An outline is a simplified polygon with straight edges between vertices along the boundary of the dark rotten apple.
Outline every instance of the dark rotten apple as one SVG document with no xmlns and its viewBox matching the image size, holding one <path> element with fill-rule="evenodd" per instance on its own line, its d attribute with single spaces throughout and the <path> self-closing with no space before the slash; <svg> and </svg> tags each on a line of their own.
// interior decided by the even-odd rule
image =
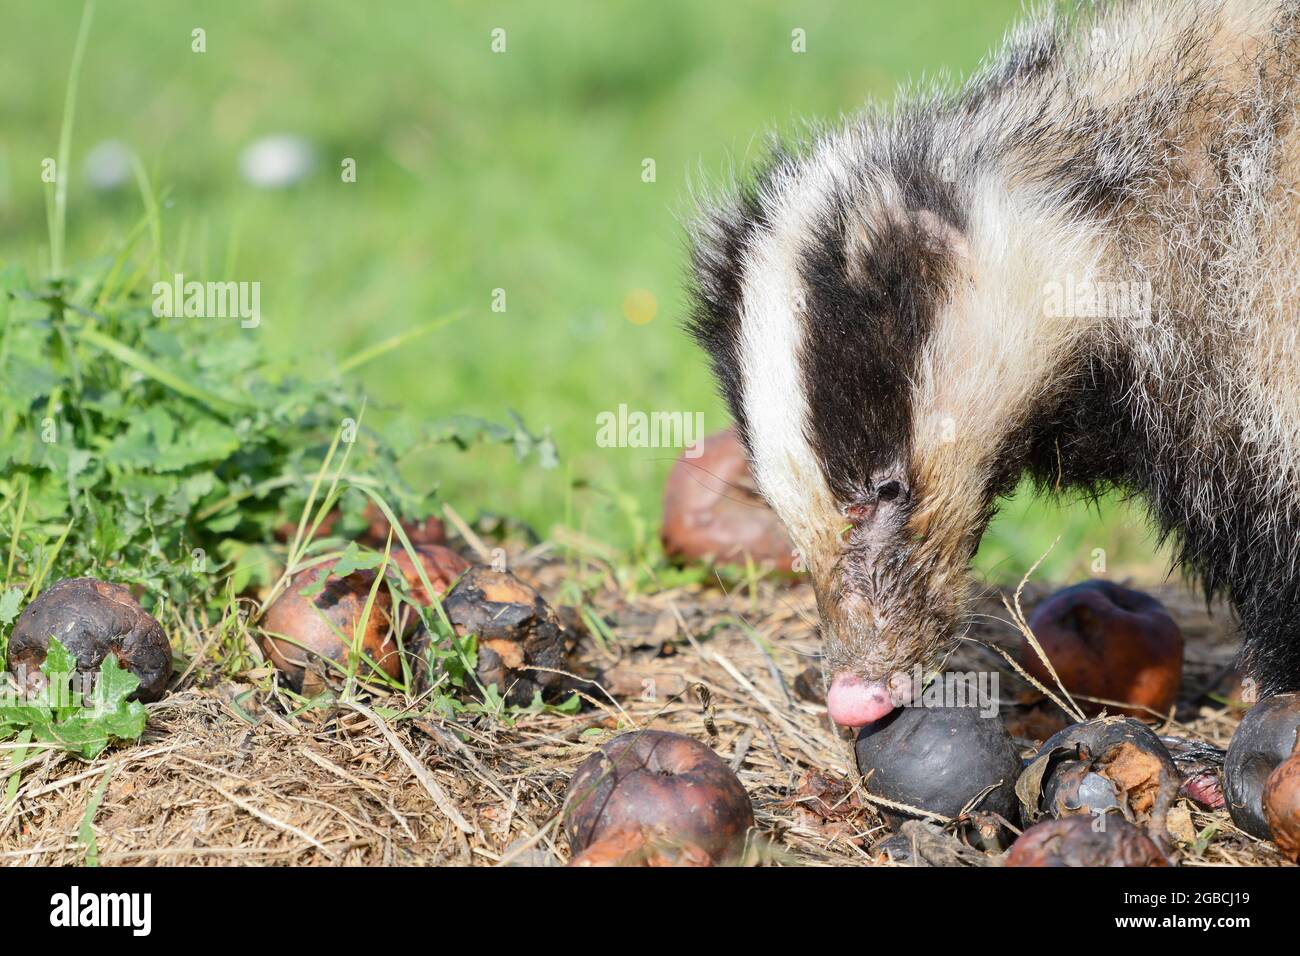
<svg viewBox="0 0 1300 956">
<path fill-rule="evenodd" d="M 62 579 L 45 590 L 26 607 L 15 623 L 8 645 L 8 669 L 36 675 L 46 658 L 50 637 L 56 638 L 76 659 L 78 672 L 92 678 L 109 654 L 141 681 L 133 697 L 146 702 L 160 698 L 172 673 L 172 655 L 169 641 L 158 622 L 145 611 L 125 587 L 91 578 Z"/>
</svg>

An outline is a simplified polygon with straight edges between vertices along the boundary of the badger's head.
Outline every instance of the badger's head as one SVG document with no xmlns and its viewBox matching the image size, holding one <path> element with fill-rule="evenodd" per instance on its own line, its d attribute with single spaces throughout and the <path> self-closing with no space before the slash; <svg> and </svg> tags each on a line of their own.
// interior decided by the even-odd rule
<svg viewBox="0 0 1300 956">
<path fill-rule="evenodd" d="M 985 182 L 974 170 L 955 175 L 931 140 L 860 129 L 826 139 L 801 157 L 779 157 L 751 188 L 703 214 L 693 235 L 695 309 L 689 328 L 706 350 L 750 457 L 756 483 L 789 530 L 815 586 L 821 619 L 830 716 L 842 726 L 861 726 L 880 718 L 912 693 L 915 668 L 937 669 L 964 627 L 969 594 L 968 565 L 1000 495 L 1013 485 L 1025 461 L 1028 422 L 1046 401 L 1053 368 L 1070 351 L 1080 324 L 1043 320 L 1044 283 L 1077 265 L 1077 255 L 1062 255 L 1061 226 L 1040 209 L 1017 208 L 1004 184 Z"/>
</svg>

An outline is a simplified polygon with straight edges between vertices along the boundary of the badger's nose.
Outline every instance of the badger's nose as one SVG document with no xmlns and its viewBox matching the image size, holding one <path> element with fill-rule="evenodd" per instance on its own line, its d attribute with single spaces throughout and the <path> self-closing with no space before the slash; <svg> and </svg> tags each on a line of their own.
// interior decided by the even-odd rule
<svg viewBox="0 0 1300 956">
<path fill-rule="evenodd" d="M 840 674 L 833 679 L 827 693 L 826 701 L 830 717 L 836 724 L 851 728 L 859 728 L 879 720 L 894 710 L 895 704 L 888 685 L 883 681 L 868 681 L 851 674 Z"/>
</svg>

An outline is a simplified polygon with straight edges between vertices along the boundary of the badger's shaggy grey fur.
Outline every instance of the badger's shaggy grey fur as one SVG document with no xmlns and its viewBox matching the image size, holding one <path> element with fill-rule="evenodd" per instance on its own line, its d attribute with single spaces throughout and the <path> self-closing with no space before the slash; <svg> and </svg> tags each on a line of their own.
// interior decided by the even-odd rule
<svg viewBox="0 0 1300 956">
<path fill-rule="evenodd" d="M 919 663 L 935 667 L 962 629 L 969 592 L 966 569 L 998 499 L 1028 473 L 1046 487 L 1119 488 L 1144 495 L 1160 528 L 1177 540 L 1179 562 L 1238 607 L 1244 629 L 1244 663 L 1265 693 L 1300 689 L 1300 110 L 1300 0 L 1117 0 L 1047 9 L 1013 31 L 1000 51 L 958 91 L 913 95 L 773 158 L 753 183 L 703 214 L 693 237 L 696 307 L 691 329 L 707 350 L 752 458 L 758 484 L 792 531 L 817 587 L 829 672 L 875 681 Z"/>
</svg>

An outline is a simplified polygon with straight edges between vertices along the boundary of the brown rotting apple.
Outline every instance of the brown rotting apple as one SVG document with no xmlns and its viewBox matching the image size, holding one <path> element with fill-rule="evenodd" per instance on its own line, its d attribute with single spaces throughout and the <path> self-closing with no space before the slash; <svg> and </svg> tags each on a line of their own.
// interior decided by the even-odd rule
<svg viewBox="0 0 1300 956">
<path fill-rule="evenodd" d="M 699 455 L 683 454 L 671 469 L 664 490 L 661 536 L 667 557 L 681 562 L 702 561 L 743 564 L 749 559 L 788 574 L 794 569 L 794 547 L 780 521 L 755 488 L 745 450 L 732 428 L 704 437 Z"/>
<path fill-rule="evenodd" d="M 1075 695 L 1119 702 L 1127 707 L 1108 707 L 1108 711 L 1148 717 L 1168 713 L 1175 701 L 1181 680 L 1183 660 L 1183 639 L 1180 629 L 1159 601 L 1144 593 L 1103 580 L 1090 580 L 1057 592 L 1036 607 L 1027 622 L 1067 691 Z M 1026 638 L 1022 640 L 1018 657 L 1026 670 L 1050 690 L 1056 687 L 1042 660 Z M 1104 705 L 1079 700 L 1079 705 L 1089 714 L 1098 714 Z"/>
<path fill-rule="evenodd" d="M 1113 814 L 1100 819 L 1078 816 L 1040 822 L 1024 831 L 1006 854 L 1005 865 L 1011 867 L 1165 867 L 1169 865 L 1159 848 L 1141 829 Z"/>
</svg>

